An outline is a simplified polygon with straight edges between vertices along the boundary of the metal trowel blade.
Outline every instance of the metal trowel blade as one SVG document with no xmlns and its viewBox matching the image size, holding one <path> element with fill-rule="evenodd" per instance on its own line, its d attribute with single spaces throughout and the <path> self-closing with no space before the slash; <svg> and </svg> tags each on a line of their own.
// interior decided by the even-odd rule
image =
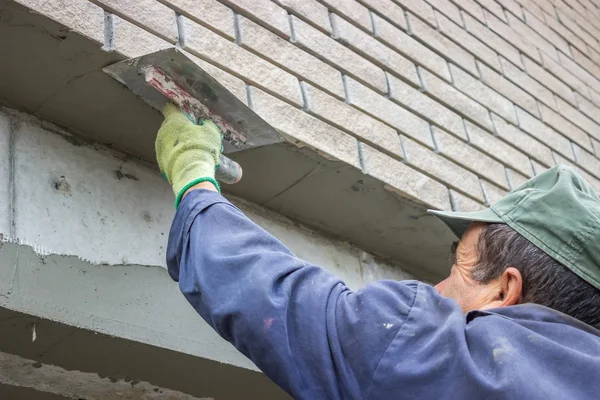
<svg viewBox="0 0 600 400">
<path fill-rule="evenodd" d="M 220 83 L 181 52 L 174 48 L 170 48 L 139 57 L 127 60 L 105 67 L 103 71 L 126 86 L 136 95 L 158 111 L 170 100 L 146 82 L 144 69 L 148 67 L 157 67 L 173 80 L 184 90 L 208 108 L 214 114 L 219 116 L 243 136 L 245 140 L 237 140 L 232 143 L 224 140 L 224 154 L 273 144 L 285 141 L 283 137 L 272 127 Z"/>
</svg>

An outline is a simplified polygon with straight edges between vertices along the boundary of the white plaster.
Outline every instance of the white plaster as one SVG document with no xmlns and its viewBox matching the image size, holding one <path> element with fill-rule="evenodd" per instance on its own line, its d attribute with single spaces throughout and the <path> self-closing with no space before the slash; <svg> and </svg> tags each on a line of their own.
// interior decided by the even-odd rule
<svg viewBox="0 0 600 400">
<path fill-rule="evenodd" d="M 9 115 L 0 111 L 0 233 L 2 233 L 6 239 L 10 230 L 10 154 L 10 131 L 11 123 Z"/>
</svg>

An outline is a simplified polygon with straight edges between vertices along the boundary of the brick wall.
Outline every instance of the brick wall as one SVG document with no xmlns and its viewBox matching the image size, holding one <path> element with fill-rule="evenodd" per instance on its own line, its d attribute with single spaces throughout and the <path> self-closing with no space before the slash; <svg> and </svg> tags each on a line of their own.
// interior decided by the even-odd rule
<svg viewBox="0 0 600 400">
<path fill-rule="evenodd" d="M 600 0 L 197 0 L 16 0 L 22 4 L 63 23 L 95 41 L 106 50 L 132 57 L 171 46 L 181 47 L 256 112 L 292 140 L 362 169 L 365 174 L 376 177 L 401 193 L 435 207 L 474 210 L 488 204 L 537 173 L 559 162 L 574 166 L 600 192 Z M 447 199 L 439 200 L 442 192 Z"/>
</svg>

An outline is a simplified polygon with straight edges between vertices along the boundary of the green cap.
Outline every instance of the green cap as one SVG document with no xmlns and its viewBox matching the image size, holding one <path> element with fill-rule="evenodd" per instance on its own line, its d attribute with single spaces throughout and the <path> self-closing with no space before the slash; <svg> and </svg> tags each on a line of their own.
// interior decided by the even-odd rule
<svg viewBox="0 0 600 400">
<path fill-rule="evenodd" d="M 491 223 L 505 223 L 522 235 L 553 258 L 595 287 L 600 289 L 600 199 L 594 189 L 573 169 L 564 165 L 557 165 L 531 179 L 512 191 L 489 208 L 476 212 L 451 212 L 428 210 L 437 216 L 460 238 L 472 222 L 477 221 Z"/>
</svg>

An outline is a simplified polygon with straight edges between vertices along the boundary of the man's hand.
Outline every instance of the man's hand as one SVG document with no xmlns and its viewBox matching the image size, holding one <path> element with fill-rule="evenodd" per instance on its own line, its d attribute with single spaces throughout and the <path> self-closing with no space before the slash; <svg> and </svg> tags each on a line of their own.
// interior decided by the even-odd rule
<svg viewBox="0 0 600 400">
<path fill-rule="evenodd" d="M 218 160 L 222 147 L 222 135 L 219 129 L 212 121 L 206 120 L 195 124 L 176 106 L 168 103 L 163 112 L 165 118 L 158 133 L 155 146 L 158 164 L 161 171 L 171 185 L 176 196 L 176 204 L 177 208 L 183 196 L 188 189 L 203 182 L 210 182 L 220 191 L 219 185 L 215 179 L 215 170 L 218 164 Z"/>
</svg>

